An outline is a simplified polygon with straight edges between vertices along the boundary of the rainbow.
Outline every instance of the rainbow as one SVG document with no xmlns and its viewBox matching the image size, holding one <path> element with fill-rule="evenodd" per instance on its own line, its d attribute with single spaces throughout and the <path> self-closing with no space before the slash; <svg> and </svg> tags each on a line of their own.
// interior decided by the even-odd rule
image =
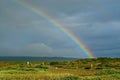
<svg viewBox="0 0 120 80">
<path fill-rule="evenodd" d="M 87 54 L 87 57 L 92 58 L 94 58 L 94 55 L 93 54 L 82 41 L 75 36 L 72 32 L 63 25 L 53 18 L 46 13 L 42 10 L 38 9 L 34 6 L 26 2 L 20 0 L 16 0 L 17 3 L 26 8 L 32 11 L 40 16 L 41 16 L 46 19 L 54 25 L 60 30 L 63 32 L 64 32 L 64 34 L 68 36 L 68 37 L 74 41 L 74 43 L 75 43 L 80 47 L 78 48 L 82 49 L 86 56 Z"/>
</svg>

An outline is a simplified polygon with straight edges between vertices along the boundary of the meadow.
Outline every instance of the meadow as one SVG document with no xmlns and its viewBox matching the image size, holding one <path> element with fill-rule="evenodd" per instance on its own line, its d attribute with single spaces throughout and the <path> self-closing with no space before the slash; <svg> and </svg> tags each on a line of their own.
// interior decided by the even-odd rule
<svg viewBox="0 0 120 80">
<path fill-rule="evenodd" d="M 60 62 L 31 62 L 28 64 L 25 62 L 0 62 L 0 80 L 120 80 L 120 59 L 116 58 L 118 59 L 105 58 L 102 58 L 98 59 L 83 59 L 74 61 Z"/>
</svg>

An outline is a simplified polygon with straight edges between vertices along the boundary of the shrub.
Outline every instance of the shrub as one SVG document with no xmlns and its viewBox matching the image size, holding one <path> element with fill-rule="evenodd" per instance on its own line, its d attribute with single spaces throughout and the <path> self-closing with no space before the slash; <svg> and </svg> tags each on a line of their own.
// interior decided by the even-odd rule
<svg viewBox="0 0 120 80">
<path fill-rule="evenodd" d="M 113 74 L 112 77 L 119 79 L 120 79 L 120 74 Z"/>
<path fill-rule="evenodd" d="M 94 69 L 100 70 L 103 69 L 102 67 L 98 67 Z"/>
<path fill-rule="evenodd" d="M 103 75 L 116 74 L 120 74 L 120 72 L 115 70 L 103 70 L 98 72 L 94 75 Z"/>
<path fill-rule="evenodd" d="M 80 77 L 76 76 L 68 76 L 61 79 L 62 80 L 81 80 Z"/>
<path fill-rule="evenodd" d="M 86 67 L 83 69 L 91 69 L 91 67 Z"/>
</svg>

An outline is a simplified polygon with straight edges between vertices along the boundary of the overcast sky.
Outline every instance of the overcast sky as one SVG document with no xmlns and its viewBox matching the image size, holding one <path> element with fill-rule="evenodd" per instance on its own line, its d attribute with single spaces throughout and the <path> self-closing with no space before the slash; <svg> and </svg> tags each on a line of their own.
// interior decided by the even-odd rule
<svg viewBox="0 0 120 80">
<path fill-rule="evenodd" d="M 120 0 L 20 0 L 32 5 L 38 9 L 45 11 L 46 13 L 47 14 L 55 19 L 67 28 L 87 46 L 93 53 L 96 57 L 120 57 Z M 50 56 L 56 57 L 54 56 L 61 57 L 73 57 L 84 58 L 88 56 L 79 48 L 80 47 L 73 42 L 70 38 L 57 28 L 54 24 L 50 23 L 50 21 L 34 12 L 33 11 L 18 3 L 17 1 L 13 0 L 0 0 L 0 56 Z"/>
</svg>

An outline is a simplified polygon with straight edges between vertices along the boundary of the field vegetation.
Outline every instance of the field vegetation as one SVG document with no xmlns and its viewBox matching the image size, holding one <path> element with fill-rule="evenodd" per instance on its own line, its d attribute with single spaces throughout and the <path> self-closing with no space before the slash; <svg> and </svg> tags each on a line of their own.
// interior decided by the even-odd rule
<svg viewBox="0 0 120 80">
<path fill-rule="evenodd" d="M 120 58 L 95 58 L 93 59 L 82 59 L 73 61 L 57 62 L 28 62 L 30 63 L 24 62 L 0 62 L 0 80 L 120 80 Z"/>
</svg>

